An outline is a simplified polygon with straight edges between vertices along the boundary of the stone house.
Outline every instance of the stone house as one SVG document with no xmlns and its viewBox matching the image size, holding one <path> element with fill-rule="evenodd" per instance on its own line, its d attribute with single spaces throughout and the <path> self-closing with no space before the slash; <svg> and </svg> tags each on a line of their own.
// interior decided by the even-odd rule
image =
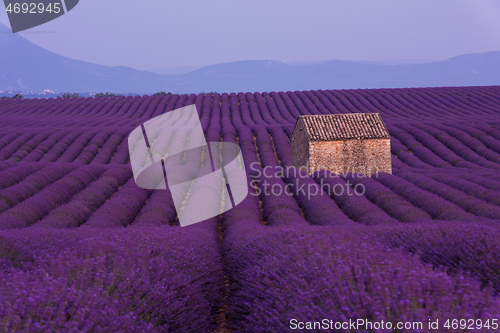
<svg viewBox="0 0 500 333">
<path fill-rule="evenodd" d="M 298 117 L 291 139 L 292 156 L 293 164 L 296 168 L 301 168 L 311 174 L 318 170 L 325 169 L 337 174 L 354 172 L 371 176 L 377 172 L 383 172 L 392 173 L 390 142 L 390 135 L 383 121 L 378 113 L 353 113 L 349 114 L 313 115 L 304 115 Z"/>
</svg>

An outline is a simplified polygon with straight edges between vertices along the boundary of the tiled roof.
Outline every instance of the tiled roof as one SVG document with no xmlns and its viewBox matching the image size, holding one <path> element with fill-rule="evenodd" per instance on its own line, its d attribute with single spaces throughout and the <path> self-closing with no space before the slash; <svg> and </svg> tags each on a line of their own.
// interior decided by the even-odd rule
<svg viewBox="0 0 500 333">
<path fill-rule="evenodd" d="M 349 114 L 313 115 L 307 115 L 299 116 L 297 121 L 302 120 L 311 141 L 330 141 L 356 139 L 389 139 L 390 135 L 383 121 L 378 113 L 351 113 Z"/>
</svg>

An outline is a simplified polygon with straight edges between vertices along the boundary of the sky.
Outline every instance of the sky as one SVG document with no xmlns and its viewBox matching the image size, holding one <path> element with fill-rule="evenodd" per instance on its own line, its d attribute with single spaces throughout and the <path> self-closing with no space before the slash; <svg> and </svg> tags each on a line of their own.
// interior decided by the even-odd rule
<svg viewBox="0 0 500 333">
<path fill-rule="evenodd" d="M 500 51 L 500 1 L 496 0 L 252 0 L 184 0 L 180 1 L 158 0 L 81 0 L 74 9 L 57 19 L 19 34 L 41 47 L 70 58 L 111 66 L 127 66 L 138 69 L 150 69 L 208 65 L 243 60 L 318 61 L 332 59 L 366 61 L 408 60 L 442 60 L 463 54 L 492 51 Z M 10 26 L 5 10 L 0 10 L 0 23 Z"/>
</svg>

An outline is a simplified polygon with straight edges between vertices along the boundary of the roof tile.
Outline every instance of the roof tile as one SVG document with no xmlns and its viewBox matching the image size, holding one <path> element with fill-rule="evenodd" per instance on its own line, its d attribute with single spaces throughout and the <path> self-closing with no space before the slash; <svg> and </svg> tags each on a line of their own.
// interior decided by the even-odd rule
<svg viewBox="0 0 500 333">
<path fill-rule="evenodd" d="M 330 141 L 354 139 L 389 139 L 390 135 L 379 113 L 352 113 L 348 114 L 314 115 L 306 115 L 300 116 L 296 121 L 302 120 L 311 141 Z"/>
</svg>

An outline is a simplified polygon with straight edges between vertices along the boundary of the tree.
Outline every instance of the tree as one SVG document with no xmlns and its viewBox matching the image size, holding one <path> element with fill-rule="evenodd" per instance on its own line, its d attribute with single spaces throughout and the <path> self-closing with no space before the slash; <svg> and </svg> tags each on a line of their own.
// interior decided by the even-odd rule
<svg viewBox="0 0 500 333">
<path fill-rule="evenodd" d="M 11 98 L 13 99 L 24 99 L 24 96 L 22 94 L 18 93 Z"/>
<path fill-rule="evenodd" d="M 162 91 L 160 92 L 158 92 L 153 95 L 159 96 L 162 95 L 164 96 L 169 95 L 174 95 L 170 92 L 167 92 L 169 93 Z"/>
<path fill-rule="evenodd" d="M 105 93 L 98 93 L 93 97 L 115 97 L 116 95 L 112 93 L 107 92 Z"/>
<path fill-rule="evenodd" d="M 73 94 L 68 92 L 66 93 L 62 93 L 62 98 L 78 98 L 81 96 L 77 93 L 73 93 Z"/>
</svg>

